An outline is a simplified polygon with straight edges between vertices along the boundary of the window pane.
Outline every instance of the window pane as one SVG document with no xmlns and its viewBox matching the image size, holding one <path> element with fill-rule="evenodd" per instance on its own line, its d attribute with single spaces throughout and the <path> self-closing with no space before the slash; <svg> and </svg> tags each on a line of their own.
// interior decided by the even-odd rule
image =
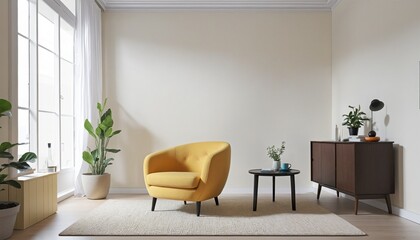
<svg viewBox="0 0 420 240">
<path fill-rule="evenodd" d="M 54 52 L 57 52 L 56 44 L 55 29 L 56 29 L 55 24 L 57 24 L 58 15 L 47 5 L 42 1 L 39 1 L 38 27 L 38 43 L 48 49 Z"/>
<path fill-rule="evenodd" d="M 75 15 L 75 0 L 61 0 L 61 2 L 63 2 L 66 7 Z"/>
<path fill-rule="evenodd" d="M 61 114 L 73 116 L 74 108 L 73 110 L 74 93 L 73 89 L 74 89 L 73 83 L 74 78 L 73 69 L 73 64 L 70 63 L 64 60 L 61 60 L 61 110 Z"/>
<path fill-rule="evenodd" d="M 59 117 L 55 114 L 39 112 L 38 133 L 38 154 L 39 164 L 38 166 L 40 171 L 44 170 L 45 171 L 47 167 L 48 155 L 48 143 L 51 143 L 52 159 L 56 167 L 57 165 L 58 167 L 59 157 Z"/>
<path fill-rule="evenodd" d="M 18 36 L 18 106 L 21 107 L 28 108 L 29 106 L 29 40 L 21 36 Z"/>
<path fill-rule="evenodd" d="M 22 144 L 17 146 L 19 147 L 17 148 L 18 152 L 18 159 L 25 153 L 30 151 L 30 137 L 29 116 L 29 110 L 23 109 L 18 109 L 18 127 L 19 125 L 18 132 L 18 143 Z M 37 162 L 29 162 L 27 163 L 31 166 L 29 167 L 36 169 L 37 167 Z"/>
<path fill-rule="evenodd" d="M 29 131 L 29 110 L 18 109 L 18 127 L 19 125 L 18 132 L 18 143 L 24 144 L 22 145 L 18 145 L 18 154 L 20 158 L 24 153 L 29 151 L 30 132 Z"/>
<path fill-rule="evenodd" d="M 39 67 L 38 92 L 39 110 L 50 111 L 58 113 L 59 90 L 58 78 L 55 73 L 55 60 L 56 56 L 52 53 L 40 47 L 39 46 L 38 59 L 39 59 L 38 66 Z"/>
<path fill-rule="evenodd" d="M 36 147 L 39 161 L 33 166 L 39 171 L 45 171 L 47 167 L 49 154 L 48 143 L 51 143 L 52 158 L 57 168 L 74 168 L 74 55 L 74 28 L 64 20 L 69 12 L 75 13 L 76 0 L 15 0 L 18 7 L 17 19 L 18 39 L 18 117 L 18 141 L 24 143 L 36 141 L 30 144 L 18 145 L 18 153 L 22 154 Z M 33 42 L 37 51 L 37 56 L 31 55 Z M 30 34 L 37 37 L 37 41 L 32 42 L 28 40 Z M 32 111 L 39 111 L 36 119 L 31 115 Z M 29 82 L 33 79 L 37 79 L 36 86 Z M 38 99 L 32 99 L 30 94 L 35 94 Z M 29 100 L 37 100 L 32 105 Z M 36 72 L 38 76 L 29 75 Z M 38 71 L 31 71 L 33 67 Z M 28 109 L 35 106 L 35 109 Z"/>
<path fill-rule="evenodd" d="M 73 63 L 74 43 L 74 30 L 65 20 L 61 18 L 60 27 L 60 50 L 61 58 L 63 58 Z"/>
<path fill-rule="evenodd" d="M 19 0 L 18 3 L 18 32 L 23 35 L 28 37 L 28 31 L 29 21 L 28 23 L 29 17 L 29 7 L 28 0 Z"/>
<path fill-rule="evenodd" d="M 74 167 L 74 122 L 73 117 L 66 116 L 62 116 L 61 121 L 61 169 Z"/>
</svg>

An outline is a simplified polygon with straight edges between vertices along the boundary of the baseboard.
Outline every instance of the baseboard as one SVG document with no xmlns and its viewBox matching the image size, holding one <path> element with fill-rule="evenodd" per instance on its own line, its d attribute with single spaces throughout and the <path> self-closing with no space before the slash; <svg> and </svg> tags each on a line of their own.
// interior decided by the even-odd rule
<svg viewBox="0 0 420 240">
<path fill-rule="evenodd" d="M 68 189 L 70 190 L 63 191 L 58 193 L 57 196 L 58 194 L 57 198 L 57 202 L 60 202 L 64 200 L 73 196 L 74 196 L 74 189 Z"/>
<path fill-rule="evenodd" d="M 404 209 L 396 208 L 398 207 L 393 207 L 393 213 L 398 216 L 399 216 L 416 223 L 419 224 L 420 224 L 420 215 Z"/>
<path fill-rule="evenodd" d="M 147 194 L 147 192 L 146 188 L 110 188 L 109 194 Z"/>
<path fill-rule="evenodd" d="M 392 211 L 394 216 L 395 215 L 404 218 L 415 223 L 420 224 L 420 215 L 404 209 L 396 207 L 397 206 L 392 206 Z M 388 209 L 386 204 L 385 201 L 382 201 L 374 199 L 366 199 L 362 200 L 359 200 L 359 201 L 368 205 L 382 210 L 388 213 Z M 326 188 L 322 188 L 322 192 L 327 192 L 335 195 L 337 191 L 330 189 Z M 355 199 L 354 197 L 340 192 L 340 196 L 342 196 L 350 200 L 354 201 Z M 316 192 L 316 189 L 313 189 L 313 192 Z"/>
<path fill-rule="evenodd" d="M 407 210 L 392 206 L 392 211 L 394 215 L 401 217 L 416 223 L 420 224 L 420 215 Z M 386 203 L 378 201 L 379 200 L 361 200 L 362 202 L 379 209 L 383 210 L 387 212 L 388 210 L 386 204 Z"/>
</svg>

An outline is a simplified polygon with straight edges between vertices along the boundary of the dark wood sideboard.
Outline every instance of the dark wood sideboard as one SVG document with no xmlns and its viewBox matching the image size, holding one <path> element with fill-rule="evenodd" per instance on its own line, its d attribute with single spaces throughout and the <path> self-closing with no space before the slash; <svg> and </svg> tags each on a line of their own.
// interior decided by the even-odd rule
<svg viewBox="0 0 420 240">
<path fill-rule="evenodd" d="M 355 199 L 355 206 L 354 211 L 357 215 L 359 199 L 385 198 L 389 214 L 393 214 L 389 195 L 395 193 L 394 166 L 393 142 L 344 142 L 322 141 L 311 141 L 311 181 L 318 183 L 317 199 L 319 199 L 322 187 L 326 187 L 337 191 L 338 197 L 340 192 L 353 196 Z"/>
</svg>

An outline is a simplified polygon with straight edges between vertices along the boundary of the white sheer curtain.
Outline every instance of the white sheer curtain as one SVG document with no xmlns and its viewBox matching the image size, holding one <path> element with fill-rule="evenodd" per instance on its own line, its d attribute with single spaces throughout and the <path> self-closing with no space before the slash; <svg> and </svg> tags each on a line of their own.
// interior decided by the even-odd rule
<svg viewBox="0 0 420 240">
<path fill-rule="evenodd" d="M 84 129 L 84 121 L 86 118 L 95 123 L 98 118 L 96 108 L 96 103 L 102 101 L 102 61 L 101 16 L 101 10 L 94 0 L 77 0 L 77 24 L 75 38 L 75 129 L 75 137 L 76 141 L 75 150 L 75 195 L 84 195 L 81 179 L 82 173 L 86 172 L 88 168 L 87 164 L 82 159 L 82 152 L 86 149 L 88 141 L 88 135 Z"/>
</svg>

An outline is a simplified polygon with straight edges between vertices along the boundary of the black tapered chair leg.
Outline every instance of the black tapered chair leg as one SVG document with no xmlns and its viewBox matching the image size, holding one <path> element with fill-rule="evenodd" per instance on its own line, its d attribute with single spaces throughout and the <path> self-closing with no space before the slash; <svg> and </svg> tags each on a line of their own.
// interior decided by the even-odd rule
<svg viewBox="0 0 420 240">
<path fill-rule="evenodd" d="M 186 203 L 188 202 L 184 201 L 184 205 L 188 204 Z"/>
<path fill-rule="evenodd" d="M 197 216 L 200 216 L 201 206 L 201 202 L 199 201 L 200 202 L 196 202 L 196 210 Z"/>
<path fill-rule="evenodd" d="M 214 199 L 217 207 L 219 204 L 218 197 L 215 197 Z"/>
<path fill-rule="evenodd" d="M 153 197 L 152 200 L 152 206 L 151 211 L 154 211 L 155 210 L 155 206 L 156 204 L 157 198 Z"/>
</svg>

